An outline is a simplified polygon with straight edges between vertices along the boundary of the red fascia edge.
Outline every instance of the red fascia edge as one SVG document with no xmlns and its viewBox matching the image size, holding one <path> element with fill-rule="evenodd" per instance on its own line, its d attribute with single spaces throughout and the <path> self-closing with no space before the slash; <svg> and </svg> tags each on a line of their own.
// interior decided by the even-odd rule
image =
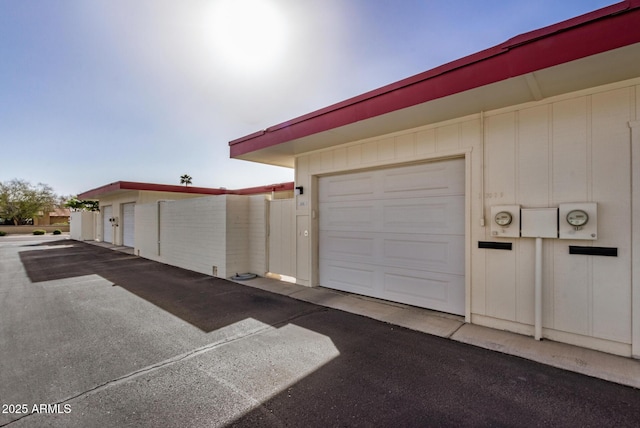
<svg viewBox="0 0 640 428">
<path fill-rule="evenodd" d="M 373 117 L 542 69 L 635 43 L 640 42 L 640 0 L 628 0 L 563 22 L 517 36 L 500 45 L 479 52 L 444 65 L 283 123 L 229 142 L 231 157 L 237 156 Z"/>
<path fill-rule="evenodd" d="M 236 190 L 229 191 L 228 194 L 241 195 L 250 195 L 261 194 L 269 192 L 278 191 L 288 191 L 294 189 L 294 182 L 288 182 L 286 183 L 282 183 L 270 185 L 248 188 Z"/>
<path fill-rule="evenodd" d="M 235 190 L 183 186 L 121 181 L 110 183 L 110 184 L 93 189 L 78 195 L 78 199 L 98 199 L 99 196 L 120 190 L 136 190 L 166 192 L 199 194 L 210 195 L 223 195 L 227 194 L 236 195 L 253 195 L 266 193 L 274 191 L 294 190 L 294 182 L 281 183 Z"/>
</svg>

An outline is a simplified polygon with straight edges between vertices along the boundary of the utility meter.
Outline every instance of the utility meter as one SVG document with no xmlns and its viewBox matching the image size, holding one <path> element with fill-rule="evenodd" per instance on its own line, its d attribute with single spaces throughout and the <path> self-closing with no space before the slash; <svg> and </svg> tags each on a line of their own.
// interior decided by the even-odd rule
<svg viewBox="0 0 640 428">
<path fill-rule="evenodd" d="M 500 206 L 491 206 L 491 236 L 496 237 L 520 237 L 520 205 L 500 205 Z"/>
<path fill-rule="evenodd" d="M 589 220 L 588 213 L 580 209 L 576 209 L 578 210 L 573 210 L 566 214 L 566 218 L 567 222 L 571 225 L 577 228 L 584 226 Z"/>
<path fill-rule="evenodd" d="M 559 219 L 560 239 L 591 240 L 597 240 L 597 203 L 591 202 L 585 203 L 565 203 L 559 204 Z"/>
<path fill-rule="evenodd" d="M 495 215 L 494 220 L 499 226 L 505 227 L 509 225 L 512 221 L 513 219 L 511 213 L 510 213 L 506 211 L 501 211 Z"/>
</svg>

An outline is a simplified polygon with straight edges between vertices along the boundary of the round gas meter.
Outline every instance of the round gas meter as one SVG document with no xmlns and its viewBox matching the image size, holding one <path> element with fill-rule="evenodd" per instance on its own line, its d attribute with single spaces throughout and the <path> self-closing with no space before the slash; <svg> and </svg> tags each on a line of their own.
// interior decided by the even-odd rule
<svg viewBox="0 0 640 428">
<path fill-rule="evenodd" d="M 501 211 L 495 215 L 494 220 L 499 226 L 508 226 L 512 221 L 512 214 L 506 211 Z"/>
<path fill-rule="evenodd" d="M 569 224 L 575 227 L 579 227 L 584 225 L 588 222 L 589 218 L 588 214 L 582 210 L 573 210 L 567 213 L 566 219 Z"/>
</svg>

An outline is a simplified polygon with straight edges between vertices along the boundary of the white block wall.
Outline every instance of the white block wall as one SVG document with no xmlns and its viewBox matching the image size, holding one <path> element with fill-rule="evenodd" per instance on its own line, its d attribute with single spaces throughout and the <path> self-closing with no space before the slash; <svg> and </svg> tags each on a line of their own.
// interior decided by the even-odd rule
<svg viewBox="0 0 640 428">
<path fill-rule="evenodd" d="M 202 273 L 213 275 L 215 266 L 217 276 L 226 277 L 225 251 L 226 239 L 226 197 L 205 197 L 179 201 L 173 201 L 161 203 L 160 216 L 160 255 L 166 263 Z"/>
<path fill-rule="evenodd" d="M 623 355 L 632 355 L 632 335 L 640 342 L 640 326 L 633 327 L 631 261 L 633 245 L 640 252 L 640 242 L 632 242 L 632 227 L 640 228 L 640 213 L 632 211 L 631 123 L 640 119 L 640 79 L 636 79 L 539 101 L 359 141 L 299 156 L 296 160 L 296 185 L 305 187 L 305 194 L 297 197 L 297 280 L 302 285 L 318 285 L 317 220 L 317 178 L 321 175 L 456 157 L 466 158 L 466 241 L 467 321 L 526 334 L 533 334 L 534 239 L 498 239 L 491 237 L 489 227 L 491 205 L 519 204 L 526 208 L 554 207 L 563 202 L 598 202 L 598 241 L 547 240 L 544 244 L 544 268 L 543 335 L 552 339 Z M 618 248 L 618 257 L 569 255 L 568 245 L 587 245 Z M 513 242 L 513 251 L 478 249 L 478 240 Z M 300 231 L 310 229 L 311 237 L 305 237 Z M 634 349 L 640 349 L 640 344 L 633 342 Z"/>
<path fill-rule="evenodd" d="M 167 201 L 136 205 L 135 249 L 136 255 L 205 274 L 224 278 L 239 273 L 251 272 L 264 275 L 265 245 L 264 196 L 255 197 L 232 195 L 222 195 L 174 201 Z"/>
</svg>

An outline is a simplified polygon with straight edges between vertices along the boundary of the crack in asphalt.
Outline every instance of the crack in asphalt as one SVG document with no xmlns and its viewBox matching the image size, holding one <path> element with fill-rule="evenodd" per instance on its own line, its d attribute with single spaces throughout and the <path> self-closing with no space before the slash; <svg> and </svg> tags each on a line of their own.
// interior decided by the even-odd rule
<svg viewBox="0 0 640 428">
<path fill-rule="evenodd" d="M 329 308 L 321 307 L 316 307 L 311 309 L 297 314 L 285 319 L 250 330 L 222 340 L 208 344 L 148 366 L 142 368 L 110 380 L 84 391 L 56 402 L 49 404 L 62 407 L 63 405 L 72 401 L 93 395 L 108 389 L 122 384 L 139 377 L 196 357 L 210 351 L 235 342 L 255 336 L 274 328 L 278 328 L 287 324 L 297 319 L 316 313 L 325 312 Z M 5 423 L 0 423 L 0 427 L 4 427 L 31 416 L 38 413 L 30 413 L 21 416 Z"/>
</svg>

